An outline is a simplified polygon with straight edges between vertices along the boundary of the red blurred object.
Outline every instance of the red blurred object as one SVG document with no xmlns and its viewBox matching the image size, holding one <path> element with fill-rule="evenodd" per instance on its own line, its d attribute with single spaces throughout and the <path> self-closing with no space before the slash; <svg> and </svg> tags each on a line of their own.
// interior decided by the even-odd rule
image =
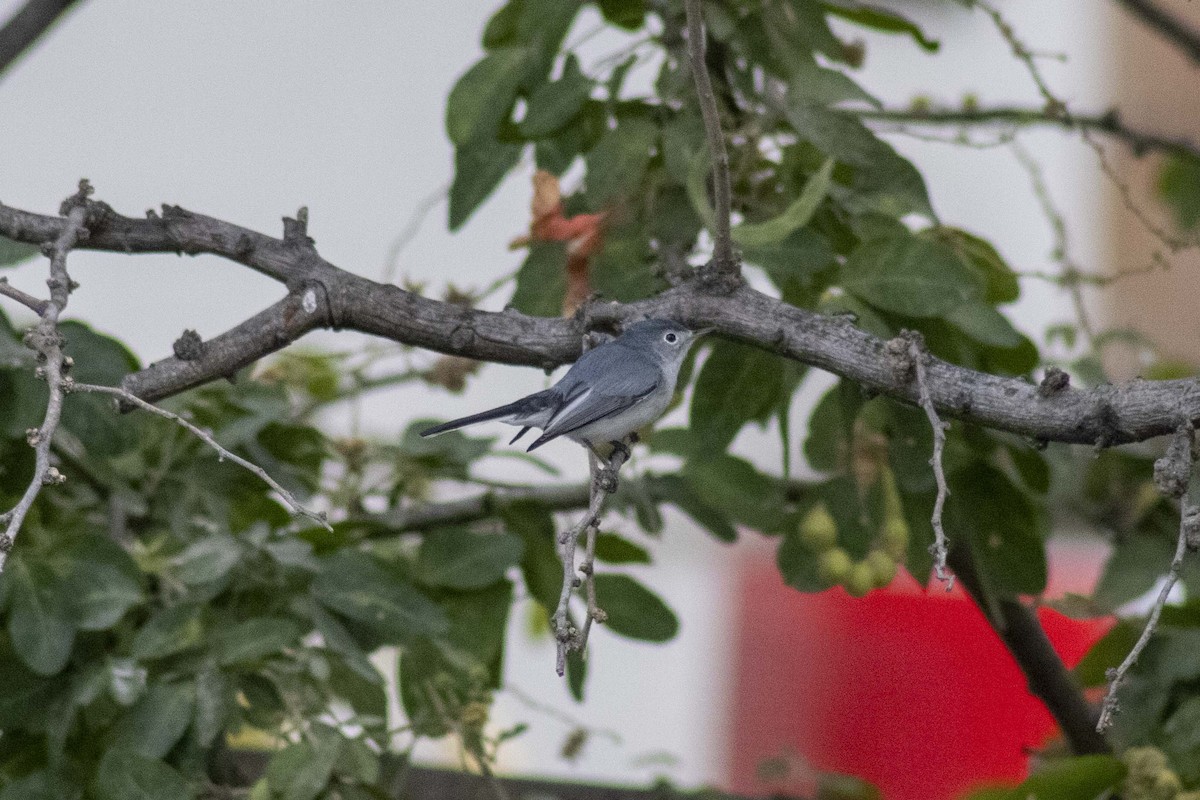
<svg viewBox="0 0 1200 800">
<path fill-rule="evenodd" d="M 1028 755 L 1056 735 L 1056 725 L 1042 704 L 1028 692 L 1023 674 L 983 616 L 960 588 L 948 594 L 935 585 L 927 593 L 903 572 L 888 589 L 854 600 L 840 588 L 809 596 L 784 586 L 773 563 L 757 560 L 743 564 L 736 622 L 735 688 L 732 721 L 730 780 L 732 791 L 753 795 L 773 790 L 808 791 L 813 787 L 803 768 L 780 781 L 760 781 L 759 770 L 765 760 L 783 758 L 816 770 L 848 773 L 876 784 L 887 800 L 948 800 L 982 784 L 1017 783 L 1027 775 Z M 1075 620 L 1044 607 L 1038 615 L 1052 644 L 1070 667 L 1113 625 L 1113 619 Z M 1056 590 L 1092 583 L 1103 554 L 1092 550 L 1083 557 L 1073 554 L 1053 575 Z"/>
</svg>

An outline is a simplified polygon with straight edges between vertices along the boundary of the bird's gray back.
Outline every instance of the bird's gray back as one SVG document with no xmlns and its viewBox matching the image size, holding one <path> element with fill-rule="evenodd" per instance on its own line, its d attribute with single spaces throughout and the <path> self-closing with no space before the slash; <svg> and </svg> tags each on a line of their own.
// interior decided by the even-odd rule
<svg viewBox="0 0 1200 800">
<path fill-rule="evenodd" d="M 656 361 L 640 351 L 628 346 L 623 340 L 617 339 L 599 346 L 583 354 L 553 388 L 565 396 L 574 395 L 582 386 L 606 394 L 634 397 L 643 395 L 653 389 L 661 375 L 661 369 Z"/>
</svg>

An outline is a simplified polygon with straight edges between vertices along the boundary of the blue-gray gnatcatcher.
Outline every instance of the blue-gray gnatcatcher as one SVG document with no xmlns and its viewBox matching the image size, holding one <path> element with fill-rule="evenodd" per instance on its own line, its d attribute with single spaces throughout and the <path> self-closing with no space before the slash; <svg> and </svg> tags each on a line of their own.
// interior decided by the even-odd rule
<svg viewBox="0 0 1200 800">
<path fill-rule="evenodd" d="M 552 387 L 496 408 L 443 423 L 421 432 L 421 436 L 430 436 L 477 423 L 496 420 L 522 428 L 508 444 L 516 443 L 532 426 L 541 429 L 543 433 L 528 447 L 529 452 L 560 436 L 565 436 L 592 449 L 603 443 L 620 443 L 629 435 L 654 421 L 665 412 L 673 396 L 679 371 L 691 344 L 708 330 L 693 331 L 675 321 L 652 319 L 633 324 L 620 336 L 584 353 L 562 378 Z"/>
</svg>

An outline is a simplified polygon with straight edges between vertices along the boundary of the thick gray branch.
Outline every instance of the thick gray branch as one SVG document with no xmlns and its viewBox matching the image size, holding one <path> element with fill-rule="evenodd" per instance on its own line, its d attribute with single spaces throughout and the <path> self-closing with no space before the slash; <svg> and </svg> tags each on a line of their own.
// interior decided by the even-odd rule
<svg viewBox="0 0 1200 800">
<path fill-rule="evenodd" d="M 90 237 L 75 248 L 115 251 L 213 253 L 247 265 L 288 285 L 289 296 L 255 318 L 187 354 L 189 361 L 170 357 L 128 377 L 123 386 L 149 402 L 223 376 L 319 327 L 348 328 L 418 347 L 493 362 L 551 368 L 578 358 L 584 332 L 643 317 L 670 317 L 695 327 L 712 326 L 723 335 L 845 377 L 868 389 L 916 405 L 919 400 L 917 386 L 889 368 L 883 341 L 857 328 L 848 318 L 823 316 L 787 304 L 744 286 L 717 296 L 687 282 L 650 299 L 627 304 L 594 302 L 573 319 L 531 317 L 514 311 L 488 312 L 430 299 L 349 273 L 320 258 L 304 236 L 277 239 L 211 218 L 176 210 L 163 219 L 130 219 L 103 208 L 89 211 Z M 1200 385 L 1195 380 L 1135 381 L 1124 385 L 1042 392 L 1027 380 L 979 373 L 931 357 L 926 366 L 931 400 L 938 414 L 1045 441 L 1108 445 L 1139 441 L 1173 432 L 1183 418 L 1200 421 Z M 55 240 L 62 232 L 65 220 L 0 205 L 0 234 L 36 245 Z"/>
</svg>

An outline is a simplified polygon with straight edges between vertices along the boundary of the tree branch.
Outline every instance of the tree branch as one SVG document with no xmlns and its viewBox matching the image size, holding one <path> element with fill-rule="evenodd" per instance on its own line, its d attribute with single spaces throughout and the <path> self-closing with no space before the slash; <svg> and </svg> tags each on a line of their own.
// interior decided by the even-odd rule
<svg viewBox="0 0 1200 800">
<path fill-rule="evenodd" d="M 712 175 L 715 211 L 714 232 L 713 277 L 729 276 L 738 274 L 738 263 L 733 250 L 730 228 L 731 204 L 731 188 L 728 153 L 720 123 L 718 108 L 705 59 L 705 37 L 700 0 L 684 0 L 687 25 L 687 49 L 691 70 L 695 83 L 713 170 Z"/>
<path fill-rule="evenodd" d="M 218 443 L 210 432 L 203 430 L 181 416 L 147 402 L 121 388 L 75 382 L 68 379 L 64 382 L 64 389 L 74 392 L 83 392 L 109 395 L 116 398 L 123 403 L 131 404 L 150 413 L 175 422 L 198 438 L 214 450 L 222 461 L 229 460 L 254 474 L 280 496 L 294 514 L 309 518 L 329 531 L 333 530 L 324 513 L 312 511 L 299 502 L 294 495 L 277 482 L 261 467 L 228 450 Z"/>
<path fill-rule="evenodd" d="M 986 601 L 981 579 L 968 544 L 960 544 L 950 549 L 949 564 L 989 623 L 1000 637 L 1027 679 L 1030 691 L 1043 702 L 1058 724 L 1073 753 L 1077 755 L 1110 754 L 1112 750 L 1106 739 L 1095 730 L 1097 712 L 1089 705 L 1071 674 L 1053 648 L 1034 613 L 1017 599 L 1005 598 L 991 604 Z M 994 605 L 995 613 L 988 611 Z"/>
<path fill-rule="evenodd" d="M 1180 523 L 1176 549 L 1166 578 L 1141 634 L 1133 647 L 1119 666 L 1109 670 L 1107 676 L 1109 685 L 1095 729 L 1101 734 L 1111 726 L 1113 718 L 1119 711 L 1118 693 L 1129 669 L 1133 667 L 1157 628 L 1159 618 L 1179 577 L 1186 551 L 1196 547 L 1196 528 L 1200 520 L 1200 510 L 1188 503 L 1187 494 L 1194 462 L 1194 427 L 1190 421 L 1180 427 L 1173 438 L 1166 454 L 1154 463 L 1155 486 L 1166 496 L 1180 500 Z"/>
<path fill-rule="evenodd" d="M 598 526 L 605 501 L 617 488 L 617 478 L 619 471 L 629 456 L 629 450 L 623 444 L 614 449 L 608 458 L 602 461 L 594 452 L 589 451 L 589 469 L 591 476 L 587 511 L 576 524 L 558 536 L 557 549 L 563 569 L 563 583 L 557 608 L 552 618 L 557 644 L 556 672 L 561 678 L 565 673 L 567 656 L 570 652 L 585 650 L 593 620 L 602 623 L 607 616 L 597 607 L 592 567 L 595 545 L 595 530 Z M 582 631 L 578 631 L 570 624 L 569 605 L 579 580 L 576 575 L 575 553 L 580 535 L 586 535 L 587 554 L 585 560 L 584 581 L 587 585 L 587 609 Z"/>
<path fill-rule="evenodd" d="M 59 316 L 66 307 L 75 285 L 67 272 L 66 259 L 72 248 L 87 237 L 88 204 L 86 199 L 92 189 L 86 180 L 80 180 L 78 193 L 64 201 L 61 211 L 65 217 L 57 235 L 46 251 L 50 259 L 50 276 L 47 282 L 51 298 L 44 303 L 37 325 L 26 335 L 25 344 L 37 352 L 40 364 L 38 372 L 48 385 L 48 401 L 40 428 L 27 430 L 27 441 L 35 450 L 35 466 L 28 486 L 14 507 L 0 515 L 0 524 L 5 524 L 5 531 L 0 540 L 0 572 L 2 570 L 24 520 L 44 485 L 61 484 L 65 479 L 50 462 L 51 443 L 60 421 L 64 394 L 64 377 L 71 364 L 62 351 L 63 341 L 58 328 Z"/>
<path fill-rule="evenodd" d="M 439 301 L 366 279 L 332 265 L 296 239 L 275 239 L 222 221 L 178 209 L 145 220 L 123 217 L 102 204 L 88 203 L 90 237 L 75 248 L 123 252 L 180 252 L 217 254 L 275 278 L 290 287 L 288 296 L 255 318 L 180 357 L 167 358 L 127 377 L 122 387 L 151 402 L 223 376 L 319 327 L 349 328 L 409 345 L 485 361 L 551 368 L 578 358 L 586 330 L 611 329 L 644 316 L 670 318 L 696 328 L 711 326 L 725 336 L 828 371 L 861 384 L 866 389 L 918 406 L 920 393 L 913 381 L 895 374 L 883 357 L 887 343 L 858 328 L 845 316 L 827 317 L 792 306 L 742 285 L 727 294 L 710 293 L 695 282 L 685 282 L 654 297 L 631 303 L 602 302 L 586 305 L 574 319 L 530 317 L 511 310 L 495 313 Z M 1181 419 L 1200 420 L 1200 392 L 1193 380 L 1141 381 L 1084 390 L 1067 387 L 1044 395 L 1024 379 L 993 376 L 929 357 L 926 366 L 931 402 L 941 417 L 957 419 L 1039 440 L 1107 446 L 1144 440 L 1173 432 Z M 0 234 L 37 245 L 55 241 L 68 224 L 65 220 L 0 205 Z"/>
<path fill-rule="evenodd" d="M 934 558 L 934 571 L 937 578 L 945 584 L 946 591 L 952 591 L 955 577 L 946 573 L 948 546 L 943 524 L 943 511 L 949 492 L 943 462 L 948 424 L 941 421 L 932 403 L 925 366 L 925 361 L 929 355 L 919 334 L 909 332 L 888 343 L 897 350 L 901 363 L 907 363 L 916 382 L 919 395 L 919 404 L 924 411 L 930 424 L 933 440 L 930 466 L 934 474 L 937 488 L 936 498 L 931 518 L 931 523 L 935 537 L 934 542 L 929 549 Z"/>
<path fill-rule="evenodd" d="M 45 312 L 47 305 L 47 301 L 38 299 L 11 285 L 6 277 L 0 277 L 0 295 L 6 296 L 27 307 L 40 317 Z"/>
<path fill-rule="evenodd" d="M 16 13 L 0 31 L 0 74 L 4 73 L 10 65 L 52 26 L 54 22 L 79 0 L 29 0 L 26 4 Z"/>
<path fill-rule="evenodd" d="M 1129 12 L 1169 41 L 1196 65 L 1200 66 L 1200 32 L 1191 28 L 1161 8 L 1151 0 L 1116 0 L 1119 4 L 1125 7 Z"/>
<path fill-rule="evenodd" d="M 982 108 L 882 109 L 855 110 L 850 112 L 865 120 L 929 126 L 981 126 L 998 125 L 1033 126 L 1037 125 L 1058 127 L 1073 130 L 1095 131 L 1124 142 L 1138 155 L 1155 152 L 1200 158 L 1200 145 L 1185 137 L 1174 137 L 1156 134 L 1128 127 L 1115 109 L 1102 114 L 1064 116 L 1045 109 L 1014 107 Z"/>
</svg>

